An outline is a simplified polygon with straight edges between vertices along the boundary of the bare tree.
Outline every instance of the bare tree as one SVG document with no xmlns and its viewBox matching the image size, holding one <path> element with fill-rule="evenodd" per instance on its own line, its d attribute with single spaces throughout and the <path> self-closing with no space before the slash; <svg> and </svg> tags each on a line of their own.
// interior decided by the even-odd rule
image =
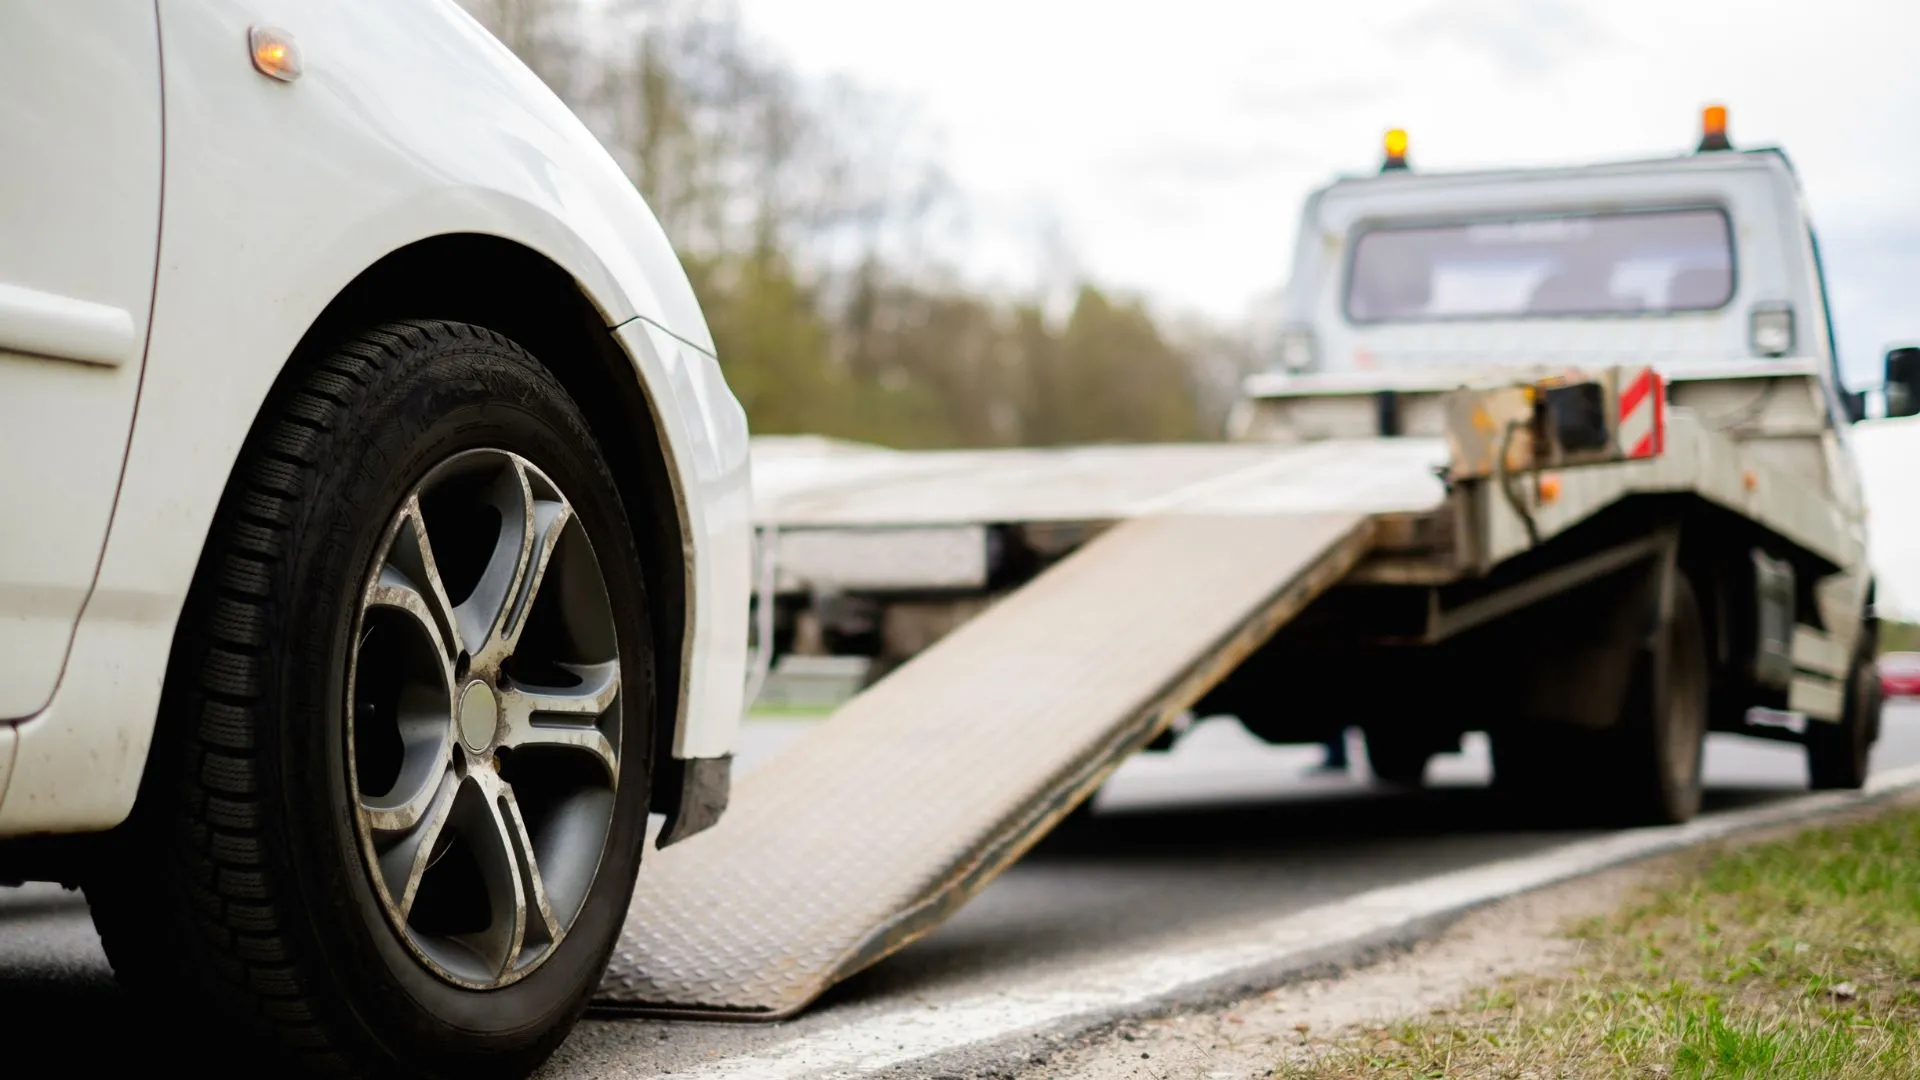
<svg viewBox="0 0 1920 1080">
<path fill-rule="evenodd" d="M 906 103 L 840 80 L 808 81 L 752 38 L 729 0 L 462 0 L 582 117 L 639 187 L 678 249 L 703 303 L 731 381 L 758 431 L 815 431 L 907 445 L 976 445 L 1134 438 L 1186 438 L 1208 433 L 1243 362 L 1238 339 L 1195 325 L 1169 339 L 1142 305 L 1089 288 L 1056 214 L 1035 233 L 1040 298 L 1010 302 L 971 289 L 943 258 L 963 210 L 943 169 L 933 129 Z"/>
</svg>

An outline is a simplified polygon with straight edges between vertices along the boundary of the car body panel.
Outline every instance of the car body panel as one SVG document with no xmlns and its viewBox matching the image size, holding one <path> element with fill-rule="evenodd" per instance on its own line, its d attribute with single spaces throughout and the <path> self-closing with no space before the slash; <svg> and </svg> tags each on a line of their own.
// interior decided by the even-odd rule
<svg viewBox="0 0 1920 1080">
<path fill-rule="evenodd" d="M 702 420 L 688 425 L 686 438 L 678 443 L 674 467 L 686 485 L 699 488 L 704 497 L 686 503 L 685 534 L 693 538 L 690 589 L 702 606 L 685 643 L 686 685 L 681 704 L 685 716 L 699 718 L 700 723 L 679 723 L 672 751 L 676 758 L 717 758 L 731 753 L 743 711 L 748 643 L 742 619 L 751 608 L 752 504 L 747 459 L 748 439 L 745 413 L 726 385 L 716 359 L 642 318 L 620 327 L 617 334 L 630 355 L 655 357 L 678 413 Z"/>
<path fill-rule="evenodd" d="M 0 170 L 0 433 L 0 506 L 0 651 L 7 676 L 0 680 L 0 722 L 36 713 L 51 698 L 105 541 L 141 377 L 160 223 L 162 130 L 158 30 L 153 5 L 122 0 L 77 0 L 65 5 L 22 5 L 8 12 L 0 39 L 0 142 L 10 166 Z"/>
<path fill-rule="evenodd" d="M 745 650 L 747 569 L 750 524 L 738 503 L 747 479 L 745 424 L 713 361 L 711 339 L 683 270 L 650 211 L 607 153 L 546 87 L 451 0 L 345 0 L 324 7 L 284 0 L 208 0 L 161 6 L 166 98 L 166 199 L 148 364 L 125 476 L 93 594 L 75 633 L 66 676 L 46 710 L 20 724 L 13 783 L 0 807 L 0 834 L 109 828 L 129 811 L 146 757 L 176 620 L 240 446 L 288 357 L 330 300 L 386 254 L 431 236 L 461 233 L 501 237 L 537 253 L 569 273 L 626 350 L 655 413 L 632 422 L 658 424 L 676 474 L 689 565 L 687 675 L 675 745 L 725 755 L 738 721 L 743 670 L 728 658 Z M 267 79 L 249 63 L 248 29 L 267 24 L 292 36 L 304 73 L 293 83 Z"/>
</svg>

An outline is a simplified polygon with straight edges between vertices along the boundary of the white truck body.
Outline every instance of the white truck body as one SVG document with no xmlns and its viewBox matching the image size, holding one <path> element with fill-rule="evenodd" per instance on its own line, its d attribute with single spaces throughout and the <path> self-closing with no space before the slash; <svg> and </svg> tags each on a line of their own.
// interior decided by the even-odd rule
<svg viewBox="0 0 1920 1080">
<path fill-rule="evenodd" d="M 1426 175 L 1401 170 L 1338 181 L 1310 195 L 1302 211 L 1275 371 L 1251 377 L 1233 434 L 1254 439 L 1322 437 L 1371 424 L 1370 401 L 1350 396 L 1347 407 L 1281 405 L 1289 397 L 1409 385 L 1445 388 L 1491 368 L 1591 368 L 1617 364 L 1651 364 L 1670 379 L 1670 402 L 1691 437 L 1680 439 L 1659 471 L 1732 496 L 1755 466 L 1778 471 L 1769 511 L 1748 506 L 1840 567 L 1820 582 L 1817 596 L 1836 648 L 1849 653 L 1871 577 L 1865 550 L 1866 509 L 1849 435 L 1850 421 L 1864 413 L 1864 396 L 1849 394 L 1839 377 L 1817 244 L 1791 164 L 1777 151 L 1723 152 L 1587 167 Z M 1675 211 L 1721 214 L 1727 223 L 1725 285 L 1686 310 L 1526 313 L 1511 292 L 1476 305 L 1466 289 L 1445 290 L 1446 272 L 1464 264 L 1481 285 L 1534 285 L 1553 269 L 1552 257 L 1515 256 L 1528 245 L 1495 243 L 1479 264 L 1508 272 L 1473 274 L 1472 244 L 1458 245 L 1453 266 L 1436 257 L 1424 309 L 1388 319 L 1356 315 L 1356 247 L 1371 232 L 1409 227 L 1542 226 Z M 1576 521 L 1640 481 L 1633 465 L 1582 472 L 1578 491 L 1547 514 L 1547 524 Z M 1686 263 L 1657 250 L 1639 268 L 1655 307 Z M 1783 341 L 1756 341 L 1756 322 L 1785 312 L 1789 329 Z M 1517 551 L 1525 539 L 1493 523 L 1497 556 Z M 1440 434 L 1437 416 L 1408 417 L 1406 435 Z M 1631 254 L 1614 267 L 1614 284 L 1631 284 Z M 1538 247 L 1547 253 L 1578 244 L 1546 235 Z M 1279 418 L 1298 411 L 1306 430 Z"/>
</svg>

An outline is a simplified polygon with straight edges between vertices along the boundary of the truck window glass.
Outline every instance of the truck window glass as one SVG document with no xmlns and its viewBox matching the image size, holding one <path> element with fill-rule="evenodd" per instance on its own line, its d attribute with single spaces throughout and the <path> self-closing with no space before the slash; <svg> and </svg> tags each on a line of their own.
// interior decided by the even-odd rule
<svg viewBox="0 0 1920 1080">
<path fill-rule="evenodd" d="M 1353 247 L 1345 305 L 1351 321 L 1376 322 L 1646 314 L 1714 310 L 1727 304 L 1734 290 L 1733 249 L 1728 216 L 1720 209 L 1677 209 L 1583 214 L 1439 224 L 1373 226 L 1360 234 Z"/>
</svg>

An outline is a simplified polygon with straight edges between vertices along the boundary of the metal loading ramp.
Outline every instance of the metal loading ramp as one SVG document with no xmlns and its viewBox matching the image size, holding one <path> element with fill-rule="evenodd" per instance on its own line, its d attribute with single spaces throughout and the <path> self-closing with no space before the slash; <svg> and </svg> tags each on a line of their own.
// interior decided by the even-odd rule
<svg viewBox="0 0 1920 1080">
<path fill-rule="evenodd" d="M 703 834 L 648 856 L 624 930 L 596 1001 L 601 1008 L 635 1015 L 772 1021 L 795 1014 L 833 984 L 929 933 L 1037 841 L 1114 770 L 1318 594 L 1346 574 L 1368 547 L 1371 529 L 1364 512 L 1146 516 L 1118 524 L 837 710 L 813 732 L 738 783 L 723 821 Z"/>
</svg>

